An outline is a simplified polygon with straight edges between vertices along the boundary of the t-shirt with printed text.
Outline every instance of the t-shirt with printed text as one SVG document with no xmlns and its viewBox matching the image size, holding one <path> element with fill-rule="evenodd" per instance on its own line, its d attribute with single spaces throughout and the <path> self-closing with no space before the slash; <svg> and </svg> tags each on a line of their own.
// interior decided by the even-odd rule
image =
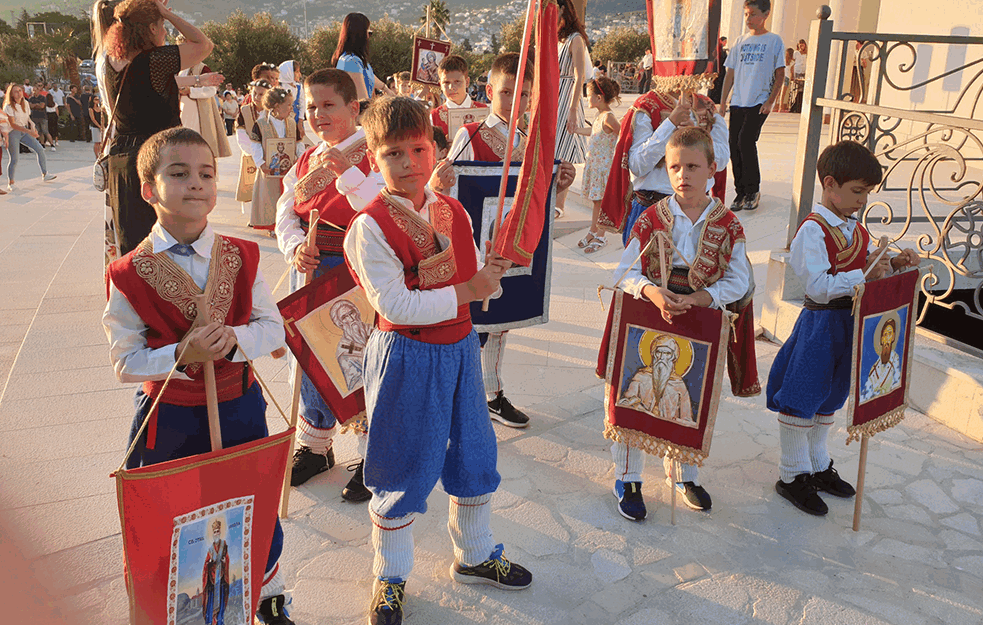
<svg viewBox="0 0 983 625">
<path fill-rule="evenodd" d="M 725 66 L 734 71 L 733 89 L 730 104 L 739 107 L 752 107 L 764 103 L 768 98 L 772 88 L 775 70 L 784 67 L 784 45 L 781 37 L 774 33 L 768 32 L 761 35 L 745 34 L 738 38 L 726 59 Z"/>
</svg>

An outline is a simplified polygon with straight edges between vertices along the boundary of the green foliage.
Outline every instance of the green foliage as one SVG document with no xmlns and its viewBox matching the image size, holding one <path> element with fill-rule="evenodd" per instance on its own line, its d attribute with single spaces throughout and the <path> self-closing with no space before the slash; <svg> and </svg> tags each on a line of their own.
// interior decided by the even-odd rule
<svg viewBox="0 0 983 625">
<path fill-rule="evenodd" d="M 526 19 L 524 15 L 520 15 L 514 21 L 502 24 L 500 34 L 500 48 L 494 51 L 497 53 L 512 52 L 519 52 L 521 47 L 523 31 Z"/>
<path fill-rule="evenodd" d="M 331 58 L 337 46 L 341 26 L 340 22 L 332 22 L 329 26 L 317 28 L 310 36 L 306 42 L 305 50 L 310 62 L 309 67 L 304 68 L 305 74 L 321 69 L 335 67 L 331 63 Z"/>
<path fill-rule="evenodd" d="M 591 51 L 591 57 L 595 60 L 599 60 L 603 63 L 613 62 L 630 62 L 639 60 L 644 54 L 650 43 L 647 32 L 639 31 L 626 27 L 620 27 L 610 31 L 596 42 Z"/>
<path fill-rule="evenodd" d="M 435 22 L 445 29 L 450 21 L 450 12 L 444 0 L 429 0 L 430 14 L 431 21 Z M 425 24 L 427 16 L 426 5 L 419 20 L 421 24 Z"/>
<path fill-rule="evenodd" d="M 224 74 L 226 81 L 238 87 L 247 84 L 251 78 L 250 74 L 252 67 L 261 62 L 277 64 L 292 59 L 299 60 L 305 74 L 310 71 L 310 60 L 305 65 L 305 55 L 301 55 L 302 44 L 299 38 L 293 35 L 285 22 L 275 22 L 268 13 L 262 12 L 250 17 L 237 10 L 224 23 L 208 22 L 201 28 L 215 45 L 212 53 L 205 62 L 214 71 Z"/>
<path fill-rule="evenodd" d="M 491 53 L 478 54 L 469 47 L 465 48 L 464 41 L 460 44 L 452 47 L 451 52 L 453 54 L 459 55 L 466 60 L 469 68 L 469 76 L 473 83 L 478 77 L 485 73 L 489 70 L 496 55 Z"/>
<path fill-rule="evenodd" d="M 7 35 L 0 35 L 0 65 L 11 65 L 32 68 L 37 66 L 42 61 L 42 54 L 37 43 L 18 33 Z M 33 69 L 27 74 L 33 78 Z"/>
<path fill-rule="evenodd" d="M 473 52 L 473 46 L 470 41 L 469 38 L 465 38 L 460 44 L 460 48 L 462 51 Z"/>
<path fill-rule="evenodd" d="M 373 35 L 370 45 L 370 61 L 375 75 L 384 81 L 387 77 L 399 72 L 411 70 L 412 61 L 412 44 L 415 30 L 411 27 L 403 25 L 386 17 L 380 20 L 372 22 Z"/>
<path fill-rule="evenodd" d="M 492 33 L 490 42 L 491 48 L 491 53 L 496 54 L 496 55 L 500 52 L 501 46 L 496 34 Z"/>
<path fill-rule="evenodd" d="M 0 35 L 5 35 L 13 33 L 14 29 L 4 20 L 0 19 Z"/>
</svg>

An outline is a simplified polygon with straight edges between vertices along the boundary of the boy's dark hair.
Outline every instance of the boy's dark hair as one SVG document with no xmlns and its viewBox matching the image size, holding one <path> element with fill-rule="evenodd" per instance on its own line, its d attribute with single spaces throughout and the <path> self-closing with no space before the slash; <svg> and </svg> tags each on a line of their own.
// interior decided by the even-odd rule
<svg viewBox="0 0 983 625">
<path fill-rule="evenodd" d="M 412 80 L 412 74 L 408 71 L 400 71 L 396 76 L 397 80 L 404 82 L 408 82 Z"/>
<path fill-rule="evenodd" d="M 429 113 L 423 104 L 407 97 L 383 96 L 373 100 L 361 118 L 362 126 L 364 130 L 368 147 L 373 150 L 388 140 L 401 140 L 411 137 L 421 136 L 433 140 L 433 129 Z"/>
<path fill-rule="evenodd" d="M 449 145 L 447 136 L 441 128 L 435 127 L 433 129 L 433 139 L 436 146 L 438 150 L 449 149 L 450 145 Z"/>
<path fill-rule="evenodd" d="M 771 8 L 771 0 L 745 0 L 744 5 L 746 7 L 753 7 L 759 9 L 763 13 L 769 13 Z"/>
<path fill-rule="evenodd" d="M 354 82 L 348 73 L 342 70 L 331 68 L 327 68 L 318 70 L 307 76 L 304 82 L 305 87 L 307 88 L 317 85 L 329 86 L 334 88 L 335 92 L 339 94 L 347 105 L 357 99 L 357 90 Z"/>
<path fill-rule="evenodd" d="M 715 155 L 713 141 L 710 135 L 703 128 L 690 126 L 680 128 L 673 132 L 666 145 L 667 149 L 670 147 L 679 148 L 692 148 L 702 150 L 706 156 L 708 164 L 715 162 Z"/>
<path fill-rule="evenodd" d="M 467 76 L 469 74 L 467 61 L 462 57 L 458 55 L 447 55 L 441 62 L 438 67 L 438 74 L 453 72 L 461 72 Z"/>
<path fill-rule="evenodd" d="M 289 91 L 279 87 L 275 87 L 270 89 L 264 94 L 262 104 L 265 110 L 270 110 L 286 101 L 289 97 Z"/>
<path fill-rule="evenodd" d="M 274 71 L 278 68 L 270 64 L 265 63 L 261 63 L 254 66 L 251 71 L 251 79 L 254 81 L 260 78 L 263 73 L 270 71 Z"/>
<path fill-rule="evenodd" d="M 141 183 L 153 183 L 157 172 L 160 166 L 160 157 L 164 148 L 179 145 L 186 145 L 193 146 L 198 145 L 206 147 L 212 155 L 213 166 L 215 158 L 208 143 L 199 133 L 192 129 L 178 126 L 156 133 L 146 140 L 139 150 L 137 160 L 137 169 Z"/>
<path fill-rule="evenodd" d="M 860 180 L 869 186 L 875 186 L 881 183 L 883 176 L 883 171 L 879 162 L 869 149 L 861 144 L 853 141 L 843 140 L 824 149 L 817 162 L 817 170 L 820 182 L 830 175 L 840 186 L 852 180 Z"/>
<path fill-rule="evenodd" d="M 519 53 L 512 52 L 499 55 L 493 62 L 489 71 L 489 81 L 492 76 L 501 74 L 513 77 L 517 77 L 520 58 Z M 525 69 L 523 82 L 532 82 L 534 78 L 534 73 L 532 61 L 527 60 Z"/>
</svg>

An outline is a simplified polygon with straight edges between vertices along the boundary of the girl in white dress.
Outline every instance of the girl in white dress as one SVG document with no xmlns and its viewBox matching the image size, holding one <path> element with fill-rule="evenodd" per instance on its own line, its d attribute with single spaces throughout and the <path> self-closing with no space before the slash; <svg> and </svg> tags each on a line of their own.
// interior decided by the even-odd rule
<svg viewBox="0 0 983 625">
<path fill-rule="evenodd" d="M 587 85 L 590 108 L 596 109 L 598 113 L 591 127 L 583 127 L 576 130 L 577 134 L 589 136 L 582 188 L 582 193 L 585 198 L 593 202 L 592 222 L 588 232 L 578 244 L 588 254 L 595 253 L 607 244 L 604 228 L 598 224 L 601 205 L 610 171 L 621 124 L 611 110 L 612 102 L 619 101 L 620 87 L 616 82 L 606 77 L 592 79 Z"/>
</svg>

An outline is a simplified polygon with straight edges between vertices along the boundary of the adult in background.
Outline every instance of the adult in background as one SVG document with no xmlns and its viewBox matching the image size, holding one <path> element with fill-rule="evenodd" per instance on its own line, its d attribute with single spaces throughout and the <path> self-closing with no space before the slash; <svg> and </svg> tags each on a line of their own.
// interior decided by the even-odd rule
<svg viewBox="0 0 983 625">
<path fill-rule="evenodd" d="M 230 136 L 234 134 L 235 128 L 235 121 L 239 114 L 239 104 L 232 90 L 226 90 L 223 95 L 221 107 L 222 112 L 226 129 L 226 136 Z"/>
<path fill-rule="evenodd" d="M 143 199 L 136 164 L 138 150 L 150 136 L 162 130 L 180 125 L 180 114 L 178 88 L 175 77 L 182 69 L 194 66 L 212 53 L 213 44 L 200 30 L 170 10 L 164 0 L 123 0 L 113 11 L 117 21 L 106 28 L 104 24 L 96 24 L 96 30 L 106 33 L 103 43 L 107 55 L 105 68 L 107 104 L 111 111 L 118 98 L 113 117 L 114 133 L 108 159 L 109 174 L 108 187 L 109 203 L 112 208 L 120 255 L 124 255 L 135 248 L 149 233 L 156 219 L 153 208 Z M 188 41 L 179 45 L 165 45 L 167 34 L 164 22 L 170 22 Z"/>
<path fill-rule="evenodd" d="M 641 71 L 641 79 L 639 85 L 639 93 L 643 94 L 648 92 L 651 87 L 651 84 L 654 61 L 653 55 L 651 49 L 646 49 L 645 55 L 644 55 L 639 63 L 639 67 Z"/>
<path fill-rule="evenodd" d="M 28 99 L 31 120 L 38 133 L 38 142 L 43 146 L 53 144 L 48 128 L 47 108 L 47 93 L 44 88 L 44 82 L 38 81 L 31 95 Z"/>
<path fill-rule="evenodd" d="M 2 160 L 3 162 L 3 152 L 5 148 L 8 148 L 8 136 L 12 129 L 9 116 L 3 111 L 2 107 L 0 107 L 0 177 L 3 173 Z M 0 195 L 6 195 L 8 191 L 4 188 L 0 187 Z"/>
<path fill-rule="evenodd" d="M 87 117 L 87 112 L 91 107 L 91 103 L 93 95 L 91 86 L 86 84 L 82 88 L 82 92 L 79 98 L 80 99 L 83 113 L 83 118 L 87 119 L 84 125 L 84 139 L 87 143 L 92 141 L 92 137 Z"/>
<path fill-rule="evenodd" d="M 719 105 L 723 86 L 727 70 L 725 64 L 728 52 L 726 48 L 727 41 L 727 37 L 719 37 L 717 44 L 717 54 L 718 64 L 717 71 L 718 73 L 713 85 L 709 91 L 708 96 L 714 103 Z"/>
<path fill-rule="evenodd" d="M 69 94 L 66 100 L 68 105 L 70 121 L 69 125 L 71 131 L 69 136 L 72 137 L 69 141 L 74 142 L 79 139 L 84 141 L 85 133 L 83 126 L 85 120 L 79 95 L 79 88 L 75 85 L 71 85 Z"/>
<path fill-rule="evenodd" d="M 11 83 L 6 90 L 3 105 L 4 112 L 9 119 L 9 123 L 12 129 L 9 133 L 8 146 L 9 161 L 8 172 L 8 191 L 12 191 L 15 184 L 15 172 L 18 160 L 20 145 L 24 146 L 35 153 L 45 182 L 56 179 L 55 175 L 48 173 L 44 150 L 37 140 L 39 134 L 32 124 L 31 115 L 31 110 L 24 95 L 23 87 L 16 83 Z"/>
<path fill-rule="evenodd" d="M 51 151 L 56 151 L 59 137 L 59 107 L 51 89 L 49 84 L 49 88 L 46 97 L 46 114 L 48 122 L 48 133 L 52 143 Z"/>
<path fill-rule="evenodd" d="M 102 151 L 102 143 L 105 138 L 105 121 L 103 113 L 104 110 L 101 104 L 101 100 L 98 94 L 94 94 L 90 102 L 90 107 L 87 115 L 93 139 L 93 153 L 97 159 Z"/>
<path fill-rule="evenodd" d="M 63 113 L 65 105 L 65 92 L 63 91 L 58 83 L 53 83 L 49 91 L 53 97 L 55 104 L 58 108 L 58 112 L 59 114 Z"/>
<path fill-rule="evenodd" d="M 585 82 L 585 69 L 587 62 L 587 35 L 571 0 L 559 0 L 558 26 L 559 50 L 559 108 L 557 116 L 556 145 L 555 158 L 574 164 L 581 164 L 585 162 L 586 146 L 586 138 L 576 132 L 585 125 L 585 112 L 581 96 Z M 556 214 L 558 218 L 563 216 L 568 189 L 557 192 Z"/>
<path fill-rule="evenodd" d="M 205 139 L 216 158 L 231 156 L 231 150 L 224 132 L 225 128 L 216 98 L 218 86 L 222 84 L 225 76 L 213 72 L 202 61 L 192 67 L 184 69 L 178 73 L 176 80 L 179 89 L 182 126 L 196 131 Z M 179 36 L 176 41 L 179 45 L 186 42 L 186 38 Z"/>
<path fill-rule="evenodd" d="M 369 41 L 372 33 L 369 19 L 362 13 L 349 13 L 344 19 L 340 32 L 337 46 L 331 60 L 336 68 L 347 72 L 355 82 L 358 100 L 363 100 L 371 98 L 377 89 L 387 95 L 396 95 L 393 91 L 375 75 L 369 62 Z"/>
</svg>

